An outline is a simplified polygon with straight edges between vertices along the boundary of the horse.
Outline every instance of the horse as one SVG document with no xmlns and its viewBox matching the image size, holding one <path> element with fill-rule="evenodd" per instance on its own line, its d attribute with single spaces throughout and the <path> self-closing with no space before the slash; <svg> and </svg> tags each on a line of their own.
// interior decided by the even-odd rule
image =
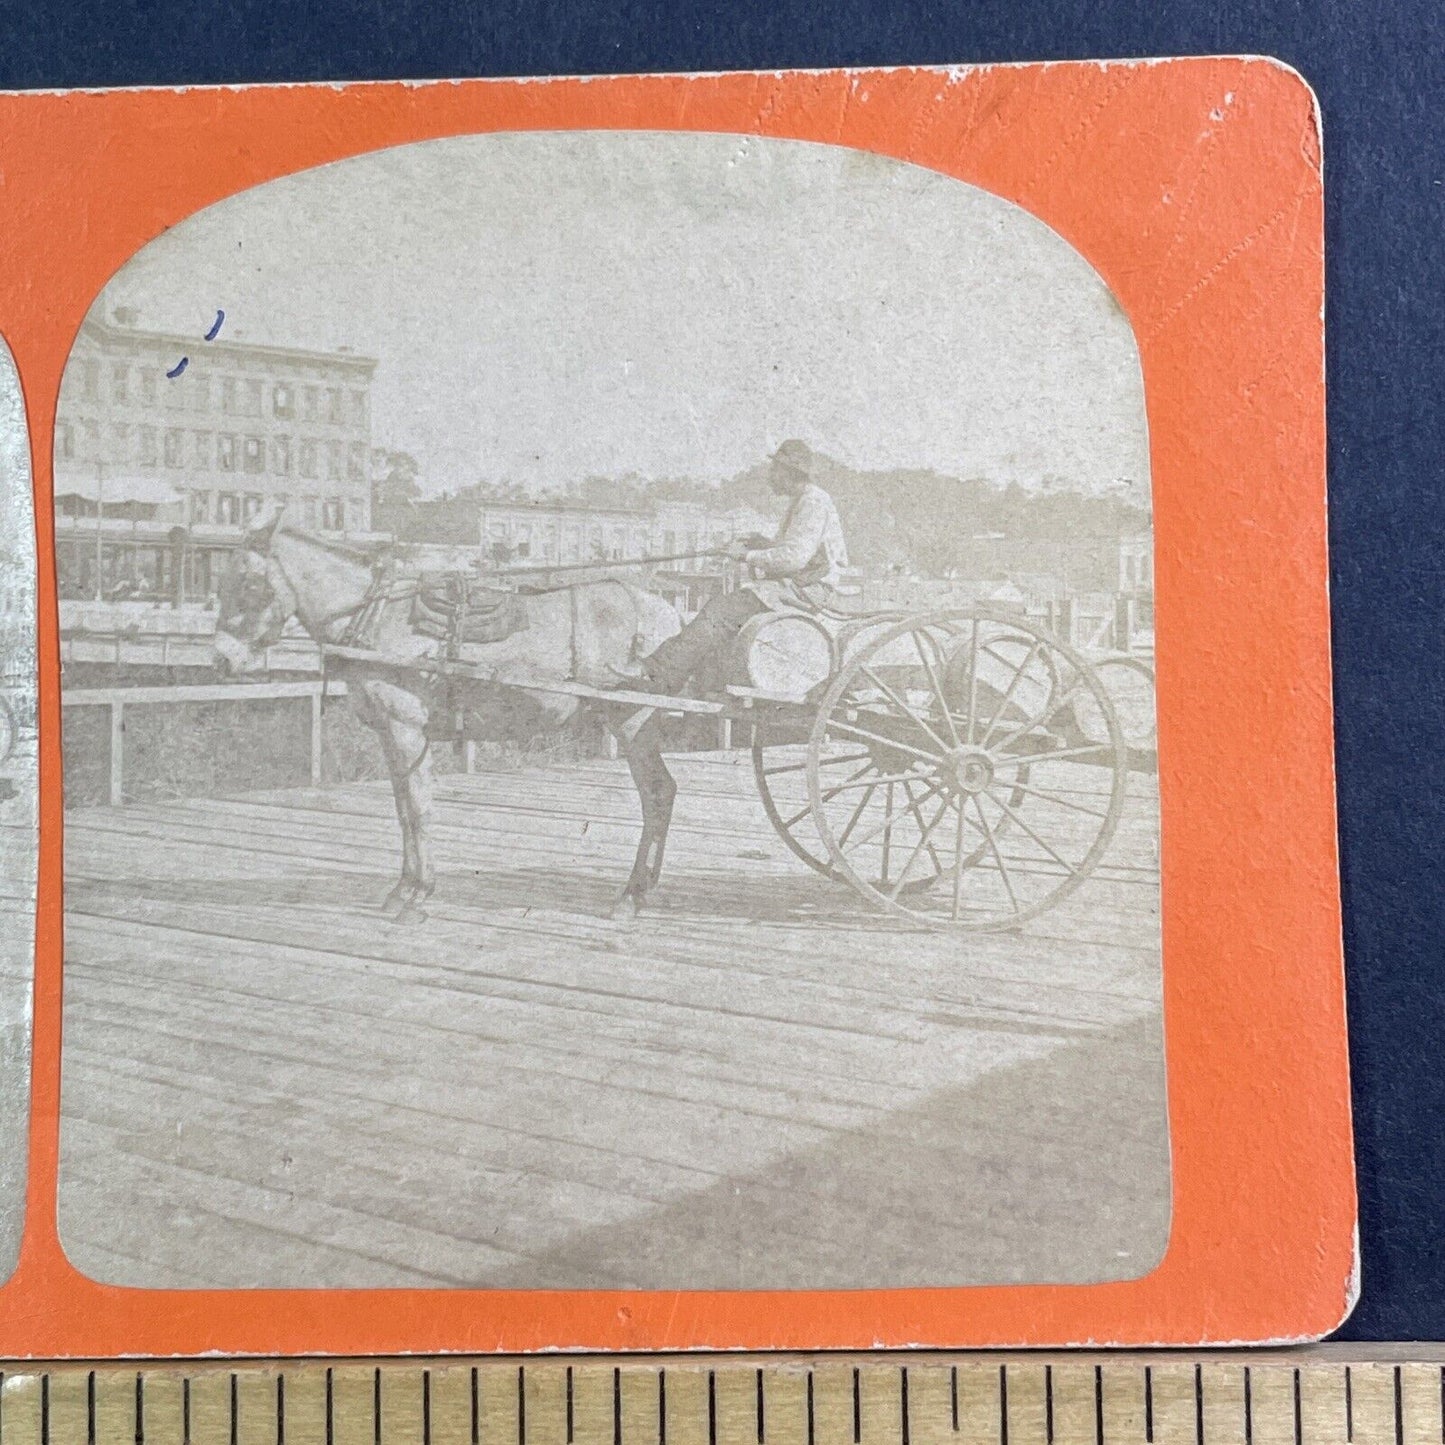
<svg viewBox="0 0 1445 1445">
<path fill-rule="evenodd" d="M 547 690 L 550 682 L 599 682 L 679 629 L 677 614 L 664 600 L 616 578 L 513 595 L 508 604 L 520 609 L 516 630 L 494 642 L 466 645 L 462 655 L 487 681 L 440 679 L 435 664 L 441 644 L 413 622 L 416 585 L 377 585 L 387 544 L 368 548 L 293 527 L 279 511 L 249 530 L 223 576 L 215 642 L 216 666 L 225 675 L 255 671 L 293 616 L 318 644 L 338 646 L 365 612 L 371 659 L 346 658 L 335 665 L 359 714 L 381 740 L 402 836 L 401 876 L 382 902 L 383 911 L 403 922 L 423 917 L 422 906 L 434 890 L 436 878 L 430 836 L 433 771 L 428 741 L 429 718 L 438 708 L 525 697 L 551 722 L 566 723 L 584 704 L 578 697 Z M 625 756 L 640 799 L 643 823 L 632 870 L 611 909 L 612 918 L 634 918 L 659 880 L 677 786 L 662 756 L 658 715 L 650 709 L 594 702 Z"/>
</svg>

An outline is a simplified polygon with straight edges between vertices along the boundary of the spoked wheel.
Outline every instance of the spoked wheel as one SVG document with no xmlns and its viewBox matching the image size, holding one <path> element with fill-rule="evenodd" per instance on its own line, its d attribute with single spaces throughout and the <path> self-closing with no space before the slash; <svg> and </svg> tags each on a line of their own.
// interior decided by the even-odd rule
<svg viewBox="0 0 1445 1445">
<path fill-rule="evenodd" d="M 921 927 L 994 931 L 1016 927 L 1062 900 L 1089 876 L 1112 838 L 1122 810 L 1127 774 L 1127 749 L 1112 699 L 1095 673 L 1073 650 L 1024 618 L 959 610 L 906 620 L 866 640 L 847 660 L 822 700 L 810 741 L 807 772 L 813 821 L 835 872 L 872 901 Z M 840 776 L 835 758 L 856 753 L 857 776 Z M 1083 715 L 1093 724 L 1088 735 L 1079 726 Z"/>
<path fill-rule="evenodd" d="M 1154 669 L 1151 663 L 1140 657 L 1128 654 L 1115 654 L 1098 659 L 1092 665 L 1114 704 L 1126 744 L 1137 752 L 1157 751 L 1157 737 Z M 1079 714 L 1080 725 L 1088 736 L 1102 736 L 1099 720 L 1082 707 Z"/>
<path fill-rule="evenodd" d="M 814 829 L 807 777 L 808 753 L 807 743 L 774 730 L 755 729 L 751 752 L 756 783 L 765 812 L 775 831 L 793 854 L 817 872 L 831 878 L 837 878 L 830 858 Z M 830 788 L 836 776 L 845 777 L 869 757 L 867 750 L 854 747 L 833 748 L 821 767 Z M 840 755 L 840 761 L 832 761 L 835 753 Z"/>
</svg>

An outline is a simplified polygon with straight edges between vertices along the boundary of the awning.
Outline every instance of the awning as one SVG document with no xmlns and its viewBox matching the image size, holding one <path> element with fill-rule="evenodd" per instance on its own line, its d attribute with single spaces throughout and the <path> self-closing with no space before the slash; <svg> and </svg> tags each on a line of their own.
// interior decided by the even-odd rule
<svg viewBox="0 0 1445 1445">
<path fill-rule="evenodd" d="M 98 498 L 103 506 L 134 504 L 161 506 L 185 502 L 185 495 L 160 477 L 123 475 L 85 476 L 57 479 L 55 493 L 57 499 L 70 496 L 94 503 Z"/>
</svg>

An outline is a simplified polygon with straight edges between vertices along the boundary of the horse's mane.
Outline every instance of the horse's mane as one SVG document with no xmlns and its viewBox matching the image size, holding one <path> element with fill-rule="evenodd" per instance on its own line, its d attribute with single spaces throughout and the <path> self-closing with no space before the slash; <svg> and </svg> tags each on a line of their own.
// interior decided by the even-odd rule
<svg viewBox="0 0 1445 1445">
<path fill-rule="evenodd" d="M 371 567 L 392 548 L 392 544 L 387 541 L 379 541 L 361 545 L 350 543 L 290 524 L 283 518 L 278 522 L 276 530 L 298 538 L 319 549 L 349 560 Z"/>
</svg>

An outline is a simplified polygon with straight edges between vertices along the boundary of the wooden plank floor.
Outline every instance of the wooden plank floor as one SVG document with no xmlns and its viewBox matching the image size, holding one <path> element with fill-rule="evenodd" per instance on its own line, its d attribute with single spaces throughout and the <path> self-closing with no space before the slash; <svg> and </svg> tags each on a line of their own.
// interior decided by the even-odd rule
<svg viewBox="0 0 1445 1445">
<path fill-rule="evenodd" d="M 663 884 L 649 913 L 629 925 L 606 918 L 635 846 L 638 806 L 623 765 L 603 762 L 442 778 L 435 812 L 440 883 L 423 922 L 394 925 L 377 911 L 397 866 L 398 832 L 386 783 L 80 811 L 68 815 L 61 1231 L 72 1260 L 88 1274 L 130 1285 L 834 1287 L 1133 1277 L 1153 1267 L 1167 1238 L 1169 1187 L 1160 1017 L 1156 798 L 1149 777 L 1136 784 L 1105 869 L 1060 908 L 1014 935 L 945 936 L 910 931 L 795 861 L 768 827 L 743 753 L 676 756 L 681 789 Z"/>
</svg>

